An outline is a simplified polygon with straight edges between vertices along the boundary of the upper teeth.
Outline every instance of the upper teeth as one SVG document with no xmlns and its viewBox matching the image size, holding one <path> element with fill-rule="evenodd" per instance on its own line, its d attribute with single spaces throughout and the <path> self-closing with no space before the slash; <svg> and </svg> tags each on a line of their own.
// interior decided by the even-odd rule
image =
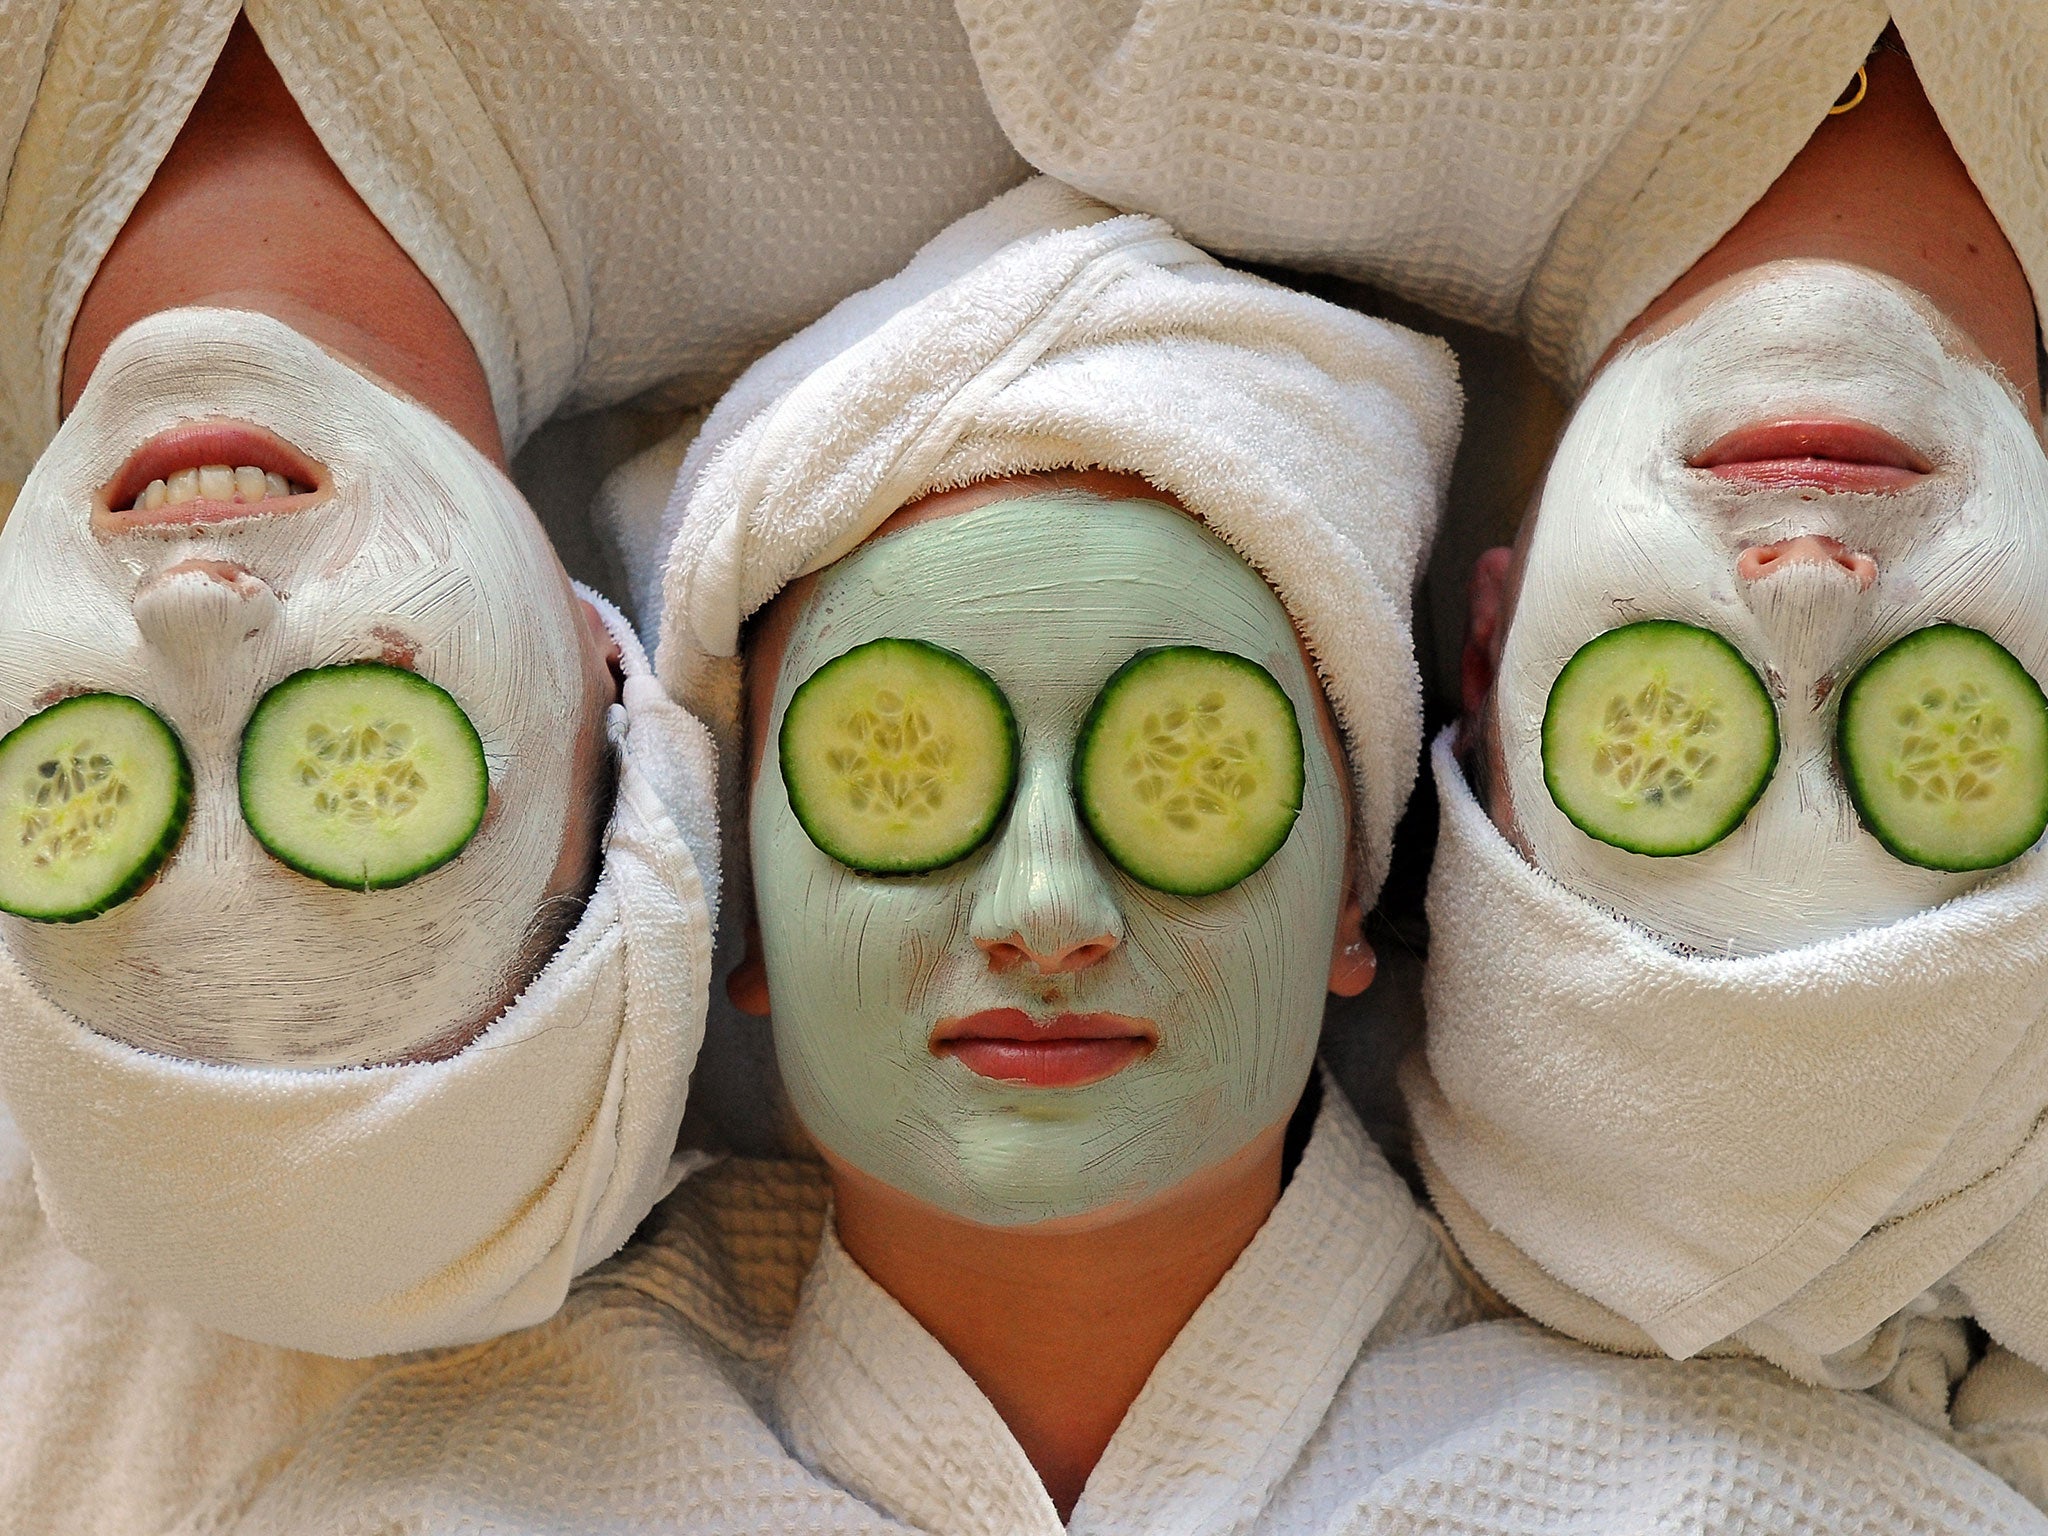
<svg viewBox="0 0 2048 1536">
<path fill-rule="evenodd" d="M 303 494 L 306 488 L 288 480 L 285 476 L 253 466 L 208 465 L 179 471 L 164 479 L 153 480 L 135 499 L 131 511 L 147 511 L 202 499 L 226 502 L 257 502 L 269 498 Z"/>
</svg>

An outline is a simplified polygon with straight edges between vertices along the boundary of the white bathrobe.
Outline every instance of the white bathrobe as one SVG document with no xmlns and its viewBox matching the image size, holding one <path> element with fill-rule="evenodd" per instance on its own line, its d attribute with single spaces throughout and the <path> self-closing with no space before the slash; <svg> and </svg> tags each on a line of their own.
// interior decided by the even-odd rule
<svg viewBox="0 0 2048 1536">
<path fill-rule="evenodd" d="M 510 1529 L 783 1529 L 808 1509 L 822 1529 L 883 1528 L 882 1508 L 936 1530 L 1049 1530 L 1052 1515 L 1007 1431 L 944 1353 L 829 1244 L 788 1326 L 821 1205 L 816 1187 L 785 1167 L 735 1164 L 687 1182 L 640 1243 L 581 1283 L 553 1322 L 482 1346 L 343 1369 L 221 1341 L 82 1279 L 29 1209 L 24 1177 L 10 1185 L 10 1327 L 0 1323 L 6 1479 L 0 1515 L 27 1530 L 145 1530 L 184 1518 L 192 1530 L 377 1529 L 383 1513 L 421 1512 L 429 1530 L 463 1512 Z M 1573 1516 L 1582 1530 L 1863 1527 L 1905 1531 L 2035 1529 L 2007 1489 L 1872 1402 L 1812 1395 L 1746 1365 L 1683 1366 L 1607 1360 L 1508 1323 L 1446 1331 L 1469 1315 L 1425 1223 L 1334 1103 L 1282 1206 L 1161 1367 L 1076 1513 L 1079 1529 L 1521 1530 Z M 592 78 L 653 93 L 647 113 L 672 127 L 661 93 L 719 78 L 744 97 L 802 18 L 673 11 L 702 54 L 640 52 L 646 36 L 602 33 L 603 11 L 518 36 L 523 8 L 388 4 L 349 11 L 252 3 L 250 14 L 330 151 L 450 301 L 478 346 L 512 440 L 592 377 L 591 404 L 674 378 L 687 394 L 803 313 L 797 300 L 763 320 L 750 262 L 771 249 L 792 285 L 831 264 L 816 229 L 872 225 L 910 197 L 890 177 L 928 191 L 980 130 L 916 81 L 845 99 L 899 103 L 931 134 L 869 174 L 834 173 L 830 155 L 862 140 L 820 111 L 816 80 L 761 90 L 826 162 L 824 209 L 803 202 L 771 230 L 735 228 L 782 196 L 771 113 L 758 159 L 693 181 L 693 157 L 729 129 L 731 98 L 704 107 L 657 155 L 631 136 L 620 161 L 559 166 L 586 139 L 622 138 L 574 82 L 592 50 L 610 63 Z M 55 375 L 78 298 L 204 77 L 234 7 L 111 7 L 7 6 L 5 69 L 42 74 L 0 88 L 0 130 L 19 134 L 0 232 L 7 271 L 55 274 L 46 300 L 0 315 L 0 380 L 22 452 L 54 421 Z M 532 190 L 567 183 L 611 212 L 637 207 L 627 165 L 701 196 L 638 244 L 592 245 L 572 208 Z M 693 265 L 689 213 L 711 214 L 728 266 Z M 890 46 L 842 40 L 798 53 L 883 67 Z M 1882 1490 L 1850 1475 L 1874 1455 L 1889 1469 Z M 996 185 L 1017 171 L 1003 150 L 984 161 Z M 195 1422 L 208 1424 L 203 1458 L 189 1450 Z M 986 184 L 930 217 L 978 203 Z"/>
<path fill-rule="evenodd" d="M 346 1365 L 232 1342 L 136 1304 L 39 1232 L 23 1156 L 0 1136 L 1 1317 L 0 1531 L 135 1536 L 291 1532 L 878 1532 L 919 1530 L 951 1536 L 1055 1536 L 1063 1529 L 1027 1461 L 991 1405 L 940 1345 L 848 1259 L 831 1234 L 822 1179 L 808 1164 L 731 1161 L 689 1179 L 620 1257 L 582 1279 L 555 1320 L 485 1345 Z M 1828 1531 L 1993 1533 L 2042 1529 L 2041 1519 L 1993 1477 L 1866 1397 L 1805 1390 L 1746 1362 L 1628 1362 L 1565 1344 L 1523 1323 L 1481 1321 L 1438 1236 L 1332 1089 L 1280 1205 L 1163 1359 L 1098 1464 L 1067 1529 L 1078 1533 L 1416 1533 Z"/>
<path fill-rule="evenodd" d="M 1742 217 L 1810 138 L 1890 18 L 1895 20 L 1935 111 L 2027 272 L 2039 305 L 2048 293 L 2048 13 L 2036 0 L 1335 0 L 1279 7 L 1257 0 L 957 0 L 997 119 L 1034 166 L 1114 205 L 1161 215 L 1191 241 L 1224 255 L 1340 273 L 1380 285 L 1455 318 L 1522 334 L 1553 376 L 1576 386 L 1613 336 Z"/>
<path fill-rule="evenodd" d="M 174 140 L 239 10 L 244 10 L 329 156 L 446 300 L 478 351 L 510 445 L 559 408 L 606 405 L 661 386 L 670 404 L 708 403 L 748 361 L 853 291 L 893 273 L 933 232 L 1027 174 L 987 110 L 962 30 L 946 0 L 873 0 L 833 8 L 786 0 L 762 4 L 617 5 L 550 0 L 7 0 L 0 12 L 0 269 L 10 276 L 0 315 L 0 480 L 17 483 L 56 425 L 57 378 L 74 316 L 98 265 Z"/>
<path fill-rule="evenodd" d="M 1227 255 L 1358 276 L 1458 318 L 1524 334 L 1556 375 L 1576 380 L 1617 329 L 1732 226 L 1802 146 L 1887 20 L 1883 0 L 1356 0 L 1282 8 L 1251 0 L 957 0 L 868 0 L 860 5 L 598 5 L 587 0 L 247 1 L 249 18 L 332 159 L 452 307 L 478 351 L 511 444 L 551 414 L 659 392 L 671 404 L 709 403 L 744 364 L 846 295 L 893 272 L 925 239 L 1035 166 L 1119 207 L 1161 215 L 1196 243 Z M 0 267 L 11 279 L 0 317 L 0 481 L 17 482 L 56 422 L 56 383 L 74 315 L 98 265 L 174 139 L 243 0 L 11 0 L 0 8 Z M 1899 0 L 1891 6 L 1935 107 L 2034 283 L 2048 292 L 2048 24 L 2035 0 Z"/>
<path fill-rule="evenodd" d="M 38 1206 L 29 1154 L 5 1110 L 0 1108 L 0 1531 L 9 1536 L 49 1536 L 72 1532 L 151 1536 L 199 1499 L 228 1484 L 267 1449 L 313 1423 L 388 1363 L 377 1360 L 344 1361 L 253 1344 L 216 1332 L 136 1295 L 129 1287 L 63 1248 Z"/>
</svg>

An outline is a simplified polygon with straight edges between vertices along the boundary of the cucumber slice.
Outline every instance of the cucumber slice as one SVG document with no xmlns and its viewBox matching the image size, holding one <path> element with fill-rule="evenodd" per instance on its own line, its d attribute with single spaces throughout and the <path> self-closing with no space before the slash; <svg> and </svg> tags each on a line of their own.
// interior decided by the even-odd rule
<svg viewBox="0 0 2048 1536">
<path fill-rule="evenodd" d="M 1844 690 L 1838 723 L 1838 744 L 1846 784 L 1865 826 L 1895 857 L 1926 868 L 1957 872 L 1987 869 L 2007 863 L 2032 847 L 2048 827 L 2048 703 L 2039 684 L 2005 648 L 1983 632 L 1946 622 L 1925 628 L 1894 642 L 1863 668 Z"/>
<path fill-rule="evenodd" d="M 1019 737 L 1009 704 L 995 683 L 972 663 L 948 650 L 913 639 L 882 638 L 858 646 L 820 667 L 794 691 L 778 735 L 780 767 L 790 806 L 816 847 L 858 873 L 883 875 L 922 873 L 956 862 L 980 847 L 994 832 L 1015 788 Z"/>
<path fill-rule="evenodd" d="M 288 867 L 333 886 L 364 891 L 400 886 L 449 862 L 465 847 L 481 823 L 488 793 L 488 774 L 480 738 L 471 722 L 447 691 L 409 671 L 374 661 L 303 670 L 279 682 L 260 699 L 244 731 L 239 766 L 240 804 L 245 821 L 264 848 Z"/>
<path fill-rule="evenodd" d="M 1304 781 L 1302 738 L 1292 702 L 1267 669 L 1241 656 L 1191 645 L 1142 650 L 1107 680 L 1082 726 L 1073 763 L 1074 791 L 1084 822 L 1103 851 L 1132 879 L 1170 894 L 1192 897 L 1213 894 L 1241 882 L 1265 864 L 1287 839 L 1301 806 Z"/>
<path fill-rule="evenodd" d="M 68 698 L 36 714 L 0 739 L 0 911 L 43 922 L 76 922 L 95 916 L 135 895 L 160 869 L 175 849 L 189 816 L 193 781 L 187 757 L 170 727 L 148 706 L 124 694 L 94 693 Z"/>
<path fill-rule="evenodd" d="M 1650 620 L 1619 627 L 1588 642 L 1566 663 L 1551 689 L 1542 726 L 1542 755 L 1546 785 L 1561 812 L 1590 837 L 1627 851 L 1658 857 L 1699 853 L 1735 830 L 1762 795 L 1779 756 L 1780 740 L 1775 711 L 1761 678 L 1731 643 L 1710 631 L 1678 621 Z"/>
</svg>

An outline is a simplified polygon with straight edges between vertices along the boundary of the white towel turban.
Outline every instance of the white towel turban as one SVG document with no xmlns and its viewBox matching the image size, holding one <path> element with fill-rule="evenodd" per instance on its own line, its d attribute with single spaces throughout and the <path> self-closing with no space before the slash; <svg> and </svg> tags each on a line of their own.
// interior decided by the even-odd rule
<svg viewBox="0 0 2048 1536">
<path fill-rule="evenodd" d="M 601 598 L 596 601 L 623 650 L 624 700 L 608 717 L 619 784 L 599 878 L 580 923 L 519 999 L 458 1054 L 440 1061 L 312 1071 L 192 1062 L 139 1050 L 94 1032 L 49 1003 L 0 950 L 0 1088 L 33 1155 L 38 1196 L 65 1245 L 153 1298 L 230 1334 L 319 1353 L 356 1356 L 479 1340 L 551 1317 L 575 1275 L 614 1252 L 690 1164 L 672 1160 L 689 1077 L 702 1033 L 711 960 L 711 904 L 700 871 L 715 859 L 710 750 L 702 729 L 663 695 L 629 627 Z"/>
<path fill-rule="evenodd" d="M 940 234 L 900 275 L 852 298 L 754 365 L 708 419 L 677 477 L 667 519 L 675 537 L 665 580 L 657 669 L 674 696 L 707 723 L 737 767 L 741 624 L 791 580 L 847 554 L 896 509 L 928 491 L 1015 473 L 1085 466 L 1133 472 L 1176 496 L 1267 578 L 1303 633 L 1348 744 L 1355 781 L 1362 900 L 1377 893 L 1420 748 L 1421 688 L 1411 638 L 1410 596 L 1438 517 L 1461 410 L 1452 357 L 1442 343 L 1224 268 L 1148 216 L 1123 216 L 1046 178 L 1009 193 Z"/>
</svg>

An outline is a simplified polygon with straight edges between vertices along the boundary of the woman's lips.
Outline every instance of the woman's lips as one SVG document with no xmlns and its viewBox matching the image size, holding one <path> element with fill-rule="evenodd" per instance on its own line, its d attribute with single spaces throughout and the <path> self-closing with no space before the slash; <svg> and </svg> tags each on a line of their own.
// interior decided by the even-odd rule
<svg viewBox="0 0 2048 1536">
<path fill-rule="evenodd" d="M 1149 1021 L 1112 1013 L 1062 1013 L 1041 1023 L 1018 1008 L 987 1010 L 961 1018 L 940 1020 L 930 1039 L 933 1054 L 955 1058 L 978 1075 L 997 1081 L 1033 1087 L 1079 1087 L 1101 1081 L 1148 1055 L 1156 1045 L 1157 1031 Z"/>
<path fill-rule="evenodd" d="M 305 509 L 325 495 L 331 484 L 326 470 L 277 435 L 251 423 L 219 420 L 184 424 L 161 433 L 141 445 L 95 498 L 91 516 L 95 532 L 105 535 L 152 529 L 172 529 L 292 513 Z M 266 494 L 258 500 L 203 495 L 143 510 L 135 506 L 152 483 L 210 466 L 251 467 L 311 490 L 285 495 Z"/>
<path fill-rule="evenodd" d="M 1827 492 L 1888 492 L 1908 488 L 1933 469 L 1930 462 L 1904 442 L 1879 428 L 1857 421 L 1796 419 L 1757 424 L 1732 431 L 1688 461 L 1693 468 L 1706 470 L 1719 478 L 1759 487 L 1779 489 L 1811 488 Z"/>
</svg>

